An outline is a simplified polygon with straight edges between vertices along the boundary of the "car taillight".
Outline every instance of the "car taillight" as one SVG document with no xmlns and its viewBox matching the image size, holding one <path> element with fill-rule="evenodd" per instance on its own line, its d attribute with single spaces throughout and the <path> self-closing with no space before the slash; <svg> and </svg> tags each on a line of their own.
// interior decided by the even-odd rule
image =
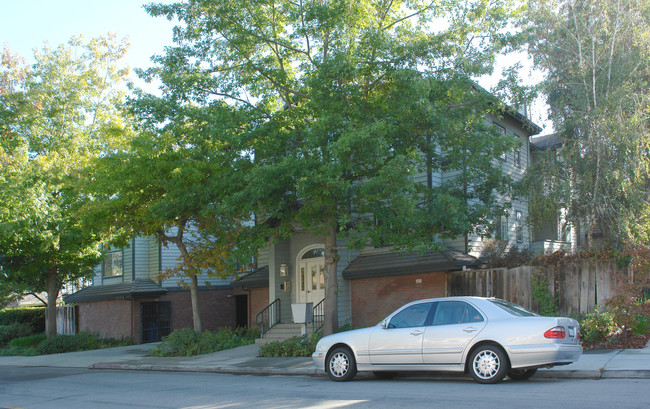
<svg viewBox="0 0 650 409">
<path fill-rule="evenodd" d="M 556 326 L 548 330 L 544 333 L 544 337 L 546 338 L 553 339 L 563 339 L 567 336 L 566 335 L 564 327 L 560 326 Z"/>
</svg>

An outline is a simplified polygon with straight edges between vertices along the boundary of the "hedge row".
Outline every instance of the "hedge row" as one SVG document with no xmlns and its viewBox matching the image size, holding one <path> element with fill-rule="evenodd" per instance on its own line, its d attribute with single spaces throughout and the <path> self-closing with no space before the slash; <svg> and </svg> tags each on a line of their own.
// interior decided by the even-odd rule
<svg viewBox="0 0 650 409">
<path fill-rule="evenodd" d="M 32 327 L 34 333 L 38 333 L 45 332 L 45 307 L 23 307 L 19 308 L 9 308 L 0 310 L 0 327 L 17 323 L 28 324 Z"/>
</svg>

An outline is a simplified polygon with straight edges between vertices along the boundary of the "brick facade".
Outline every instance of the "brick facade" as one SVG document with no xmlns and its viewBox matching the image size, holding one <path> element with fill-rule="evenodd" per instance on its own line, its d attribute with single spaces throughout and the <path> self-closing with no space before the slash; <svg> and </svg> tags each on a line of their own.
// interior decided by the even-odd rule
<svg viewBox="0 0 650 409">
<path fill-rule="evenodd" d="M 120 300 L 108 300 L 78 303 L 78 329 L 98 333 L 103 337 L 119 339 L 130 336 L 137 342 L 141 342 L 141 303 L 159 301 L 171 301 L 172 330 L 188 327 L 193 328 L 192 310 L 189 291 L 171 291 L 164 295 L 154 298 L 144 298 Z M 231 290 L 212 290 L 199 290 L 199 303 L 201 311 L 201 317 L 202 329 L 212 331 L 224 327 L 235 328 L 235 300 Z"/>
<path fill-rule="evenodd" d="M 226 327 L 235 328 L 235 299 L 232 295 L 232 290 L 199 290 L 199 302 L 201 322 L 202 329 L 213 331 L 219 328 Z M 193 328 L 193 321 L 190 294 L 189 290 L 186 291 L 170 291 L 163 296 L 159 297 L 159 301 L 172 301 L 172 329 Z"/>
<path fill-rule="evenodd" d="M 352 326 L 367 326 L 376 324 L 397 308 L 408 302 L 420 299 L 446 296 L 446 273 L 442 272 L 415 274 L 382 277 L 364 278 L 351 280 L 351 298 Z"/>
<path fill-rule="evenodd" d="M 101 337 L 119 339 L 133 335 L 133 300 L 107 300 L 103 301 L 89 302 L 78 303 L 77 316 L 78 314 L 78 329 L 84 331 L 88 331 L 92 333 L 98 333 Z M 140 337 L 134 337 L 136 341 Z"/>
<path fill-rule="evenodd" d="M 269 305 L 269 287 L 263 287 L 261 288 L 253 288 L 249 290 L 249 326 L 254 327 L 256 326 L 256 315 Z"/>
</svg>

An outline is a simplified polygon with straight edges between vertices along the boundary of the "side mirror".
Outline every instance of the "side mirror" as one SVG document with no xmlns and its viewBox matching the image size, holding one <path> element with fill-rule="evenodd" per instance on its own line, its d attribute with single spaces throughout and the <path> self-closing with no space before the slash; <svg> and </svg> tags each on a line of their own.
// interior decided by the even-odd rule
<svg viewBox="0 0 650 409">
<path fill-rule="evenodd" d="M 388 327 L 388 322 L 387 320 L 383 320 L 380 324 L 383 329 L 387 329 Z"/>
</svg>

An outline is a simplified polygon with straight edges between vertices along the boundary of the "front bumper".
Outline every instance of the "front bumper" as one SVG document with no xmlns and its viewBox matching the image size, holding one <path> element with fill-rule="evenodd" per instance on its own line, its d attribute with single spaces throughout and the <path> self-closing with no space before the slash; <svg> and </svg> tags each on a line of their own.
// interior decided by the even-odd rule
<svg viewBox="0 0 650 409">
<path fill-rule="evenodd" d="M 324 370 L 325 365 L 326 353 L 321 351 L 321 352 L 317 351 L 312 354 L 312 359 L 316 367 L 321 370 Z"/>
</svg>

